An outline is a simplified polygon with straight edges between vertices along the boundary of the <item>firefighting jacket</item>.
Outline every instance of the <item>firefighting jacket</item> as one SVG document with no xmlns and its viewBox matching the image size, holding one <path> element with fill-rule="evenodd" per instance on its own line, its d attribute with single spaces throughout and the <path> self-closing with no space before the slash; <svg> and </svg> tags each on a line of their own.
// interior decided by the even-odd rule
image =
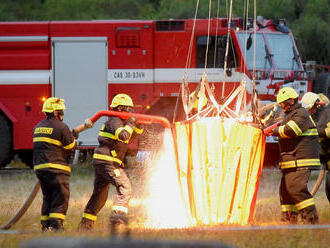
<svg viewBox="0 0 330 248">
<path fill-rule="evenodd" d="M 143 132 L 143 128 L 137 126 L 133 123 L 131 123 L 124 121 L 118 117 L 109 117 L 107 121 L 103 124 L 99 133 L 98 139 L 99 145 L 95 150 L 93 157 L 95 159 L 107 161 L 115 163 L 120 166 L 124 167 L 123 161 L 126 154 L 128 148 L 128 144 L 133 136 L 131 135 L 140 134 Z"/>
<path fill-rule="evenodd" d="M 74 138 L 70 130 L 66 124 L 58 120 L 54 117 L 48 117 L 36 125 L 34 129 L 33 138 L 33 145 L 34 149 L 33 156 L 34 170 L 45 170 L 50 171 L 56 173 L 64 173 L 69 175 L 71 171 L 69 160 L 76 143 Z"/>
<path fill-rule="evenodd" d="M 330 107 L 320 106 L 312 117 L 316 124 L 319 135 L 319 139 L 321 147 L 320 154 L 320 158 L 322 163 L 326 165 L 326 166 L 329 171 L 330 165 Z"/>
<path fill-rule="evenodd" d="M 301 169 L 299 168 L 319 169 L 320 165 L 319 155 L 320 147 L 318 140 L 318 133 L 314 121 L 305 108 L 296 102 L 286 114 L 280 126 L 273 129 L 273 134 L 279 137 L 280 153 L 280 160 L 279 165 L 282 170 L 296 168 Z"/>
</svg>

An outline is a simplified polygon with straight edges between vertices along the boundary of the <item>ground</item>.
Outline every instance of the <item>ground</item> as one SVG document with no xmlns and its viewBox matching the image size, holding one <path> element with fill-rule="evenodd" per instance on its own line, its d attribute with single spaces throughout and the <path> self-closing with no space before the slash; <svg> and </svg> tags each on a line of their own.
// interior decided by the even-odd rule
<svg viewBox="0 0 330 248">
<path fill-rule="evenodd" d="M 221 242 L 239 247 L 328 247 L 330 240 L 330 207 L 325 195 L 323 182 L 315 197 L 315 201 L 318 211 L 321 225 L 327 225 L 327 228 L 311 229 L 307 226 L 294 228 L 280 227 L 278 222 L 280 214 L 278 191 L 280 179 L 280 174 L 278 170 L 273 168 L 264 168 L 261 178 L 254 221 L 251 225 L 246 227 L 234 226 L 218 226 L 212 227 L 206 226 L 198 228 L 157 230 L 144 228 L 145 214 L 144 202 L 140 200 L 142 193 L 144 179 L 143 168 L 139 167 L 133 169 L 129 167 L 128 172 L 131 178 L 134 192 L 130 208 L 131 226 L 131 236 L 136 239 L 191 240 L 192 236 L 196 240 Z M 65 225 L 66 231 L 62 233 L 41 233 L 39 221 L 40 217 L 41 194 L 39 193 L 29 209 L 19 222 L 12 227 L 12 232 L 0 233 L 0 247 L 18 247 L 21 243 L 31 239 L 44 236 L 49 237 L 64 237 L 105 238 L 109 236 L 108 227 L 108 221 L 112 202 L 111 197 L 114 191 L 112 186 L 107 204 L 101 211 L 94 231 L 89 233 L 82 233 L 76 232 L 84 207 L 92 191 L 93 179 L 93 171 L 89 162 L 85 163 L 74 166 L 70 183 L 71 191 L 71 196 Z M 36 178 L 32 170 L 25 170 L 7 173 L 0 173 L 0 225 L 5 224 L 20 208 L 36 182 Z M 313 172 L 311 179 L 310 188 L 316 182 L 317 172 Z"/>
</svg>

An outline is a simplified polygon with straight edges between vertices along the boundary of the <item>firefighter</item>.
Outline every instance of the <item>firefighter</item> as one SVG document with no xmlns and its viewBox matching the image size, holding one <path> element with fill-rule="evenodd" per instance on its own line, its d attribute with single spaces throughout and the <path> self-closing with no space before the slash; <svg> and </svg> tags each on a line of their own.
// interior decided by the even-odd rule
<svg viewBox="0 0 330 248">
<path fill-rule="evenodd" d="M 116 194 L 114 197 L 110 221 L 110 228 L 113 235 L 116 230 L 116 226 L 120 225 L 127 227 L 128 223 L 127 212 L 128 214 L 128 205 L 131 195 L 131 184 L 129 179 L 124 170 L 124 164 L 123 162 L 128 150 L 128 145 L 134 135 L 143 133 L 143 127 L 136 123 L 136 119 L 132 117 L 128 118 L 126 121 L 117 117 L 109 117 L 100 130 L 98 138 L 99 146 L 95 149 L 93 157 L 93 164 L 95 175 L 93 193 L 86 206 L 80 223 L 78 229 L 80 231 L 84 231 L 91 230 L 97 218 L 97 215 L 105 204 L 108 196 L 109 185 L 112 184 L 116 187 Z M 118 94 L 113 99 L 110 106 L 114 111 L 125 112 L 132 112 L 134 107 L 132 99 L 127 94 Z"/>
<path fill-rule="evenodd" d="M 330 203 L 330 177 L 329 173 L 330 163 L 330 109 L 327 105 L 328 105 L 329 101 L 325 95 L 321 94 L 318 95 L 311 92 L 307 92 L 303 97 L 301 101 L 302 102 L 302 106 L 306 108 L 312 116 L 313 119 L 316 123 L 320 139 L 319 139 L 321 147 L 320 152 L 320 156 L 321 164 L 327 169 L 325 183 L 325 189 L 326 195 Z"/>
<path fill-rule="evenodd" d="M 274 128 L 271 135 L 279 136 L 280 156 L 280 160 L 279 164 L 282 174 L 280 188 L 281 222 L 295 224 L 297 223 L 298 212 L 300 214 L 304 224 L 314 224 L 318 223 L 318 217 L 313 197 L 309 191 L 307 185 L 312 169 L 319 169 L 320 165 L 319 154 L 320 149 L 319 146 L 317 129 L 312 119 L 307 110 L 298 103 L 298 94 L 292 87 L 283 87 L 277 95 L 277 102 L 284 111 L 284 118 L 280 126 Z"/>
<path fill-rule="evenodd" d="M 54 97 L 50 97 L 44 102 L 42 110 L 45 114 L 46 118 L 37 124 L 34 129 L 33 138 L 33 158 L 34 170 L 40 183 L 43 196 L 43 201 L 41 211 L 41 225 L 42 231 L 56 231 L 63 230 L 63 222 L 65 219 L 68 207 L 69 195 L 69 178 L 71 170 L 69 163 L 70 158 L 75 147 L 76 141 L 67 125 L 63 121 L 65 107 L 64 100 Z"/>
</svg>

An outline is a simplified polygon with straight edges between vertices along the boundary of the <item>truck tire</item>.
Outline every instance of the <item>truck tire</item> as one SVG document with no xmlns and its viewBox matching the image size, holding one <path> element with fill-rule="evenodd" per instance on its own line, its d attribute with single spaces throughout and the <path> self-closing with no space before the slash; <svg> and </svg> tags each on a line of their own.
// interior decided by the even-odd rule
<svg viewBox="0 0 330 248">
<path fill-rule="evenodd" d="M 6 166 L 12 160 L 13 156 L 13 143 L 12 130 L 12 126 L 9 120 L 0 112 L 0 135 L 1 139 L 0 152 L 0 168 L 2 168 Z"/>
<path fill-rule="evenodd" d="M 322 73 L 320 73 L 315 79 L 313 82 L 313 86 L 312 91 L 316 93 L 321 93 L 325 94 L 329 99 L 330 95 L 330 73 L 326 72 Z"/>
<path fill-rule="evenodd" d="M 21 160 L 27 167 L 32 168 L 33 168 L 33 150 L 20 150 L 18 153 L 18 155 Z"/>
</svg>

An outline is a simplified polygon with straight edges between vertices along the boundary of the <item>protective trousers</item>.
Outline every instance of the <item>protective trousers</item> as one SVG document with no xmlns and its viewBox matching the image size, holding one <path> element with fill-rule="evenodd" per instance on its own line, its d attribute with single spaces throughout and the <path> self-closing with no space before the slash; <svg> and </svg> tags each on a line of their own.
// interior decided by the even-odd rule
<svg viewBox="0 0 330 248">
<path fill-rule="evenodd" d="M 310 224 L 314 224 L 318 222 L 318 217 L 317 212 L 315 206 L 313 197 L 308 190 L 307 184 L 311 173 L 310 169 L 293 169 L 291 170 L 286 170 L 282 171 L 282 177 L 280 187 L 280 200 L 282 211 L 282 220 L 289 222 L 292 224 L 296 224 L 298 211 L 301 216 L 303 223 Z"/>
<path fill-rule="evenodd" d="M 41 212 L 41 219 L 42 229 L 44 230 L 50 227 L 56 230 L 63 229 L 63 222 L 65 218 L 68 209 L 68 205 L 70 193 L 69 186 L 69 175 L 61 173 L 55 173 L 47 171 L 37 171 L 36 174 L 39 180 L 41 188 L 43 195 L 43 200 Z"/>
<path fill-rule="evenodd" d="M 328 201 L 330 202 L 330 171 L 328 170 L 326 171 L 325 186 L 325 190 Z"/>
<path fill-rule="evenodd" d="M 131 185 L 130 181 L 125 172 L 122 168 L 115 163 L 94 159 L 94 173 L 95 171 L 94 187 L 92 195 L 86 206 L 84 211 L 83 218 L 92 221 L 96 221 L 97 215 L 102 208 L 105 204 L 107 200 L 110 183 L 115 186 L 117 192 L 113 199 L 112 216 L 119 216 L 123 222 L 127 222 L 128 203 L 131 197 Z"/>
</svg>

